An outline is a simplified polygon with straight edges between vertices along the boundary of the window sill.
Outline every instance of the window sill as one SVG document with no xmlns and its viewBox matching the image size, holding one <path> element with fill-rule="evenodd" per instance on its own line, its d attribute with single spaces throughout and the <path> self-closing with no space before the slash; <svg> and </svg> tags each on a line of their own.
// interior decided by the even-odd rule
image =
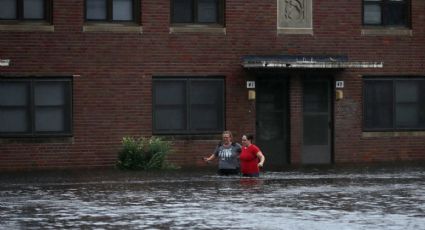
<svg viewBox="0 0 425 230">
<path fill-rule="evenodd" d="M 361 35 L 368 36 L 412 36 L 413 34 L 412 30 L 408 28 L 390 27 L 380 27 L 376 28 L 363 28 L 361 31 Z"/>
<path fill-rule="evenodd" d="M 54 32 L 54 26 L 50 24 L 44 23 L 21 22 L 11 23 L 6 23 L 0 22 L 0 31 L 6 31 L 31 32 L 35 31 L 48 32 Z"/>
<path fill-rule="evenodd" d="M 170 27 L 169 30 L 170 34 L 179 33 L 202 33 L 221 34 L 226 34 L 226 28 L 222 27 L 205 25 L 199 25 L 193 24 L 195 25 L 174 26 Z"/>
<path fill-rule="evenodd" d="M 391 132 L 362 132 L 362 137 L 365 138 L 388 137 L 425 137 L 425 131 L 403 131 L 395 132 L 389 131 Z"/>
<path fill-rule="evenodd" d="M 289 35 L 313 35 L 313 29 L 311 28 L 277 28 L 277 33 L 278 35 L 282 34 Z"/>
<path fill-rule="evenodd" d="M 89 23 L 83 26 L 83 32 L 101 32 L 122 33 L 137 33 L 142 34 L 144 29 L 140 26 L 135 24 L 125 24 L 105 23 Z"/>
<path fill-rule="evenodd" d="M 17 137 L 15 138 L 11 137 L 5 138 L 1 137 L 0 140 L 0 144 L 16 144 L 29 143 L 38 144 L 42 143 L 51 144 L 73 144 L 74 142 L 74 137 L 36 137 L 38 138 L 32 137 L 23 137 L 21 138 Z"/>
</svg>

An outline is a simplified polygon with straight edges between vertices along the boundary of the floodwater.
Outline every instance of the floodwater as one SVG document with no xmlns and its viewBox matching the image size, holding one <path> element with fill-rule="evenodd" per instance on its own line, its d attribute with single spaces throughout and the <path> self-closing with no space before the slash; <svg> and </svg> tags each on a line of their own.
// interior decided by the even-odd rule
<svg viewBox="0 0 425 230">
<path fill-rule="evenodd" d="M 321 229 L 325 230 L 364 229 L 425 229 L 425 166 L 417 166 L 401 167 L 377 167 L 361 166 L 345 168 L 311 168 L 293 169 L 281 172 L 264 172 L 260 178 L 223 177 L 215 175 L 213 171 L 129 172 L 110 170 L 33 172 L 29 173 L 0 173 L 0 229 L 273 229 Z"/>
</svg>

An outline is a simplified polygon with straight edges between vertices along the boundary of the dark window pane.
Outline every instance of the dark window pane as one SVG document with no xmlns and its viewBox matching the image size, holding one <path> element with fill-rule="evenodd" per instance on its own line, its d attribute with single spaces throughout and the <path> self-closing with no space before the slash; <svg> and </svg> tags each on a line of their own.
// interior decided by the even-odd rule
<svg viewBox="0 0 425 230">
<path fill-rule="evenodd" d="M 181 107 L 177 108 L 169 107 L 171 108 L 156 108 L 155 111 L 155 130 L 161 131 L 162 130 L 168 131 L 171 130 L 171 131 L 176 130 L 185 130 L 186 128 L 186 116 L 185 109 Z"/>
<path fill-rule="evenodd" d="M 365 87 L 364 102 L 365 103 L 364 110 L 365 128 L 370 129 L 389 129 L 393 128 L 393 86 L 392 81 L 365 81 L 364 86 Z"/>
<path fill-rule="evenodd" d="M 133 1 L 131 0 L 113 0 L 113 14 L 112 19 L 115 21 L 131 21 L 133 18 Z"/>
<path fill-rule="evenodd" d="M 68 102 L 70 95 L 68 95 L 67 88 L 69 86 L 69 82 L 49 81 L 50 82 L 42 81 L 36 81 L 34 84 L 34 105 L 36 106 L 35 111 L 35 132 L 65 132 L 69 131 L 69 119 L 67 114 L 68 110 L 67 106 L 69 106 Z"/>
<path fill-rule="evenodd" d="M 37 82 L 35 85 L 34 89 L 35 103 L 36 106 L 61 106 L 65 105 L 66 102 L 65 97 L 66 96 L 65 91 L 65 83 L 61 82 Z"/>
<path fill-rule="evenodd" d="M 223 83 L 221 79 L 216 81 L 212 80 L 191 80 L 191 87 L 190 98 L 191 102 L 190 107 L 191 114 L 190 125 L 191 129 L 196 130 L 218 130 L 222 127 L 223 113 L 223 92 L 222 94 Z"/>
<path fill-rule="evenodd" d="M 7 132 L 12 133 L 27 132 L 29 129 L 29 117 L 28 108 L 29 104 L 28 100 L 29 84 L 25 82 L 1 82 L 0 85 L 0 132 Z"/>
<path fill-rule="evenodd" d="M 395 93 L 396 99 L 396 126 L 399 128 L 418 128 L 420 125 L 420 119 L 419 86 L 419 81 L 396 81 L 396 95 Z"/>
<path fill-rule="evenodd" d="M 364 9 L 364 23 L 367 24 L 379 25 L 383 23 L 382 22 L 381 17 L 382 19 L 381 12 L 381 7 L 379 3 L 370 3 L 366 4 L 365 2 Z"/>
<path fill-rule="evenodd" d="M 221 96 L 219 93 L 221 86 L 222 82 L 220 81 L 193 80 L 192 82 L 191 80 L 191 90 L 190 94 L 191 98 L 191 104 L 196 105 L 194 104 L 207 105 L 213 105 L 219 103 Z"/>
<path fill-rule="evenodd" d="M 164 81 L 160 80 L 162 81 L 157 81 L 154 83 L 155 91 L 155 104 L 158 105 L 177 105 L 182 106 L 185 104 L 186 92 L 186 82 L 184 81 Z"/>
<path fill-rule="evenodd" d="M 173 17 L 172 22 L 177 23 L 189 23 L 193 22 L 193 9 L 192 0 L 174 0 L 173 11 Z"/>
<path fill-rule="evenodd" d="M 386 17 L 387 25 L 406 25 L 407 23 L 407 10 L 406 5 L 404 1 L 389 1 L 389 3 L 387 6 Z"/>
<path fill-rule="evenodd" d="M 218 0 L 198 0 L 198 22 L 203 23 L 214 23 L 218 22 L 218 14 L 217 16 L 218 10 Z"/>
<path fill-rule="evenodd" d="M 28 117 L 28 113 L 26 109 L 27 108 L 12 108 L 8 109 L 0 109 L 0 132 L 13 133 L 25 132 L 29 131 Z"/>
<path fill-rule="evenodd" d="M 65 127 L 66 127 L 65 123 L 66 121 L 64 112 L 63 108 L 58 107 L 54 107 L 54 108 L 49 107 L 47 108 L 36 108 L 35 113 L 35 131 L 38 132 L 64 132 L 66 131 Z"/>
<path fill-rule="evenodd" d="M 186 129 L 186 81 L 180 80 L 158 80 L 154 82 L 154 129 L 158 131 L 181 131 Z"/>
<path fill-rule="evenodd" d="M 419 98 L 419 81 L 406 81 L 402 80 L 404 81 L 396 81 L 396 102 L 399 103 L 417 103 Z"/>
<path fill-rule="evenodd" d="M 24 0 L 23 3 L 23 15 L 24 19 L 44 19 L 44 0 Z"/>
<path fill-rule="evenodd" d="M 217 109 L 213 107 L 205 106 L 192 106 L 191 109 L 191 119 L 190 121 L 191 129 L 196 130 L 217 130 L 220 128 L 219 115 Z"/>
<path fill-rule="evenodd" d="M 9 82 L 1 82 L 0 85 L 0 106 L 27 106 L 28 104 L 28 92 L 29 88 L 27 83 Z"/>
<path fill-rule="evenodd" d="M 107 16 L 107 5 L 106 0 L 87 0 L 86 16 L 88 20 L 106 20 Z"/>
<path fill-rule="evenodd" d="M 17 17 L 17 0 L 1 0 L 0 3 L 0 19 L 16 19 Z"/>
<path fill-rule="evenodd" d="M 414 128 L 418 127 L 419 123 L 419 114 L 418 108 L 416 104 L 398 104 L 396 108 L 396 127 L 399 128 Z"/>
</svg>

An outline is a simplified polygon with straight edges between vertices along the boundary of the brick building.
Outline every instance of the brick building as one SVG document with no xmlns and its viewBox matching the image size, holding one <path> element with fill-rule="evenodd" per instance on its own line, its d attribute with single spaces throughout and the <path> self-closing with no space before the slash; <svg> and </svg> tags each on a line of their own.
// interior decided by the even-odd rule
<svg viewBox="0 0 425 230">
<path fill-rule="evenodd" d="M 223 130 L 232 130 L 238 142 L 242 133 L 249 132 L 256 134 L 258 144 L 266 155 L 268 168 L 281 168 L 288 165 L 402 161 L 425 161 L 425 0 L 357 0 L 261 0 L 35 0 L 1 0 L 0 5 L 0 170 L 114 166 L 123 136 L 163 136 L 173 142 L 174 152 L 168 159 L 181 166 L 205 165 L 200 158 L 211 153 Z"/>
</svg>

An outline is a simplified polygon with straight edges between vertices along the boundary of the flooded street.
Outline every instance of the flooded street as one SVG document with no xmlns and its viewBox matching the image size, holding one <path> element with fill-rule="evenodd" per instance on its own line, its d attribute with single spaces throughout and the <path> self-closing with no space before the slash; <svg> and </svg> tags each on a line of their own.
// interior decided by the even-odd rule
<svg viewBox="0 0 425 230">
<path fill-rule="evenodd" d="M 425 229 L 425 166 L 371 168 L 363 165 L 355 168 L 295 169 L 282 172 L 266 172 L 259 178 L 221 177 L 215 175 L 213 171 L 134 172 L 108 171 L 101 171 L 14 173 L 1 173 L 0 178 L 0 229 L 7 229 L 247 229 L 386 229 Z"/>
</svg>

